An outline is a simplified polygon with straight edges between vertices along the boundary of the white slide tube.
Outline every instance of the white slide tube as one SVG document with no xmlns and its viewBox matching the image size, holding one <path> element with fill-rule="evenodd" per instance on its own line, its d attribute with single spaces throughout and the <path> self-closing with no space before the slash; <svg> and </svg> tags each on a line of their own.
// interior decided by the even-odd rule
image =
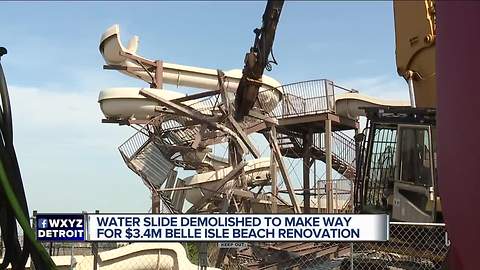
<svg viewBox="0 0 480 270">
<path fill-rule="evenodd" d="M 142 67 L 137 61 L 128 58 L 125 54 L 129 54 L 149 62 L 155 62 L 137 54 L 139 38 L 135 36 L 131 39 L 127 47 L 124 47 L 121 42 L 119 25 L 115 24 L 106 30 L 101 38 L 99 49 L 106 63 L 110 65 L 119 65 L 137 69 L 138 70 L 119 70 L 125 74 L 149 82 L 153 81 L 151 77 L 147 72 L 138 69 Z M 163 83 L 180 86 L 212 90 L 218 90 L 218 85 L 217 70 L 213 69 L 202 68 L 169 63 L 163 62 Z M 239 81 L 242 76 L 242 71 L 238 69 L 225 71 L 225 86 L 227 91 L 235 92 L 238 86 Z M 279 87 L 282 85 L 273 78 L 264 75 L 262 78 L 262 84 L 260 91 Z"/>
<path fill-rule="evenodd" d="M 346 117 L 350 119 L 355 119 L 360 116 L 365 116 L 365 111 L 361 108 L 368 107 L 376 107 L 380 106 L 391 107 L 406 107 L 410 106 L 410 102 L 401 100 L 387 100 L 379 99 L 369 96 L 364 95 L 357 93 L 346 93 L 344 94 L 340 94 L 335 96 L 335 108 L 336 114 Z"/>
</svg>

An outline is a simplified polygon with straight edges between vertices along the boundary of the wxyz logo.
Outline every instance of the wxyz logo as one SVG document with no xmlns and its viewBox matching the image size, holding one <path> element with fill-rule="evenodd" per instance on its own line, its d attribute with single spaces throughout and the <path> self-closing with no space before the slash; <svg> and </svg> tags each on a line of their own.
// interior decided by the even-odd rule
<svg viewBox="0 0 480 270">
<path fill-rule="evenodd" d="M 48 226 L 51 228 L 83 228 L 83 219 L 49 219 L 48 222 Z M 46 223 L 46 220 L 43 220 L 41 221 Z M 42 224 L 40 225 L 46 226 L 46 224 Z"/>
</svg>

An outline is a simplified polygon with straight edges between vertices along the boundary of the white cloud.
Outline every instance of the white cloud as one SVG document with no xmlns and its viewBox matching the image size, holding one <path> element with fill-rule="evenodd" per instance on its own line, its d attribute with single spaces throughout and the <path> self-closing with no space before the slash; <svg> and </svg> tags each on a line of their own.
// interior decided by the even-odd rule
<svg viewBox="0 0 480 270">
<path fill-rule="evenodd" d="M 123 161 L 118 153 L 117 147 L 135 131 L 131 129 L 112 124 L 101 124 L 102 114 L 97 102 L 97 92 L 82 92 L 54 91 L 29 87 L 11 86 L 10 91 L 13 115 L 15 145 L 24 181 L 30 208 L 42 211 L 66 211 L 77 212 L 83 210 L 94 210 L 124 212 L 146 212 L 149 207 L 149 194 L 139 179 L 124 166 Z"/>
</svg>

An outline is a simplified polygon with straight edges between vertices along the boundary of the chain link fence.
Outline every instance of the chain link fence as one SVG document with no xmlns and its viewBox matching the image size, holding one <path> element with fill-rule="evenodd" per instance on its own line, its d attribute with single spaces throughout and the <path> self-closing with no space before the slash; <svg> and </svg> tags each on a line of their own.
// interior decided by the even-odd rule
<svg viewBox="0 0 480 270">
<path fill-rule="evenodd" d="M 353 245 L 353 263 L 357 269 L 415 269 L 424 270 L 442 269 L 443 264 L 450 244 L 447 235 L 444 224 L 395 223 L 390 223 L 390 241 L 382 243 L 358 243 Z"/>
<path fill-rule="evenodd" d="M 444 264 L 450 243 L 448 239 L 444 224 L 390 222 L 390 240 L 386 242 L 323 243 L 287 243 L 253 244 L 249 249 L 234 251 L 228 258 L 225 269 L 299 270 L 301 269 L 312 270 L 316 269 L 323 270 L 331 269 L 336 270 L 443 270 Z"/>
</svg>

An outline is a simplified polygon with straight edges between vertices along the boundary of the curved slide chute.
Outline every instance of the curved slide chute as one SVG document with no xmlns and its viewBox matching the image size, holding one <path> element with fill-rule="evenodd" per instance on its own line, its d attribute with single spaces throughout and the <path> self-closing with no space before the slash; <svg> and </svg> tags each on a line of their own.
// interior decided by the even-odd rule
<svg viewBox="0 0 480 270">
<path fill-rule="evenodd" d="M 113 66 L 122 67 L 119 71 L 124 74 L 148 82 L 152 82 L 152 77 L 155 77 L 156 70 L 153 65 L 155 61 L 150 60 L 137 54 L 139 38 L 135 36 L 131 39 L 127 47 L 122 46 L 120 35 L 120 30 L 118 25 L 113 25 L 102 35 L 100 43 L 99 49 L 106 63 Z M 179 86 L 210 90 L 218 90 L 218 74 L 217 70 L 175 64 L 163 62 L 161 76 L 164 83 Z M 261 85 L 259 89 L 259 94 L 273 95 L 277 102 L 282 98 L 282 93 L 280 89 L 281 84 L 276 80 L 268 76 L 264 75 L 261 81 Z M 227 92 L 235 93 L 242 76 L 242 71 L 239 69 L 234 69 L 225 72 L 224 85 Z M 258 100 L 262 100 L 261 95 Z M 145 71 L 146 68 L 149 72 Z"/>
<path fill-rule="evenodd" d="M 131 87 L 129 88 L 113 88 L 102 91 L 99 96 L 99 102 L 102 111 L 107 118 L 126 119 L 132 118 L 146 120 L 157 114 L 154 109 L 160 105 L 156 102 L 146 98 L 138 93 L 143 88 L 137 88 Z M 335 95 L 335 108 L 336 114 L 355 120 L 359 116 L 365 116 L 365 111 L 361 108 L 368 107 L 376 107 L 380 106 L 393 107 L 409 107 L 411 102 L 402 100 L 388 100 L 380 99 L 357 93 L 347 93 Z M 158 91 L 158 95 L 163 98 L 169 100 L 180 98 L 186 96 L 178 92 L 167 90 Z M 269 104 L 264 104 L 266 108 L 274 108 L 279 104 L 276 100 L 272 100 Z M 196 103 L 193 107 L 198 110 L 208 110 L 209 108 Z M 194 103 L 186 101 L 184 105 L 190 105 Z"/>
<path fill-rule="evenodd" d="M 355 119 L 359 116 L 365 116 L 365 111 L 361 108 L 370 107 L 377 107 L 381 106 L 390 107 L 410 107 L 410 101 L 394 100 L 387 100 L 379 99 L 369 96 L 357 93 L 343 93 L 335 96 L 335 108 L 336 114 L 352 119 Z"/>
<path fill-rule="evenodd" d="M 226 168 L 194 175 L 184 179 L 185 185 L 191 187 L 200 187 L 187 190 L 185 199 L 194 205 L 204 196 L 211 195 L 212 191 L 216 191 L 216 193 L 221 193 L 226 190 L 228 190 L 235 184 L 233 180 L 228 182 L 223 185 L 219 184 L 219 180 L 223 179 L 234 169 L 231 167 L 226 167 Z M 270 171 L 271 165 L 270 158 L 260 158 L 247 161 L 247 162 L 244 168 L 245 180 L 249 186 L 257 186 L 261 184 L 264 184 L 270 180 Z"/>
</svg>

